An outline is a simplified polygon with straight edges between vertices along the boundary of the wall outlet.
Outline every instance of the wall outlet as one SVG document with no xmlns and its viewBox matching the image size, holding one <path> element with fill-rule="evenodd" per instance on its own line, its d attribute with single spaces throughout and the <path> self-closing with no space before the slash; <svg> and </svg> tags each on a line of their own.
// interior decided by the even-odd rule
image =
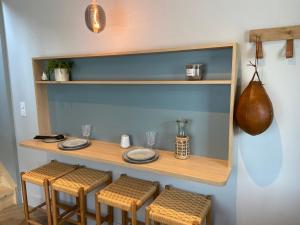
<svg viewBox="0 0 300 225">
<path fill-rule="evenodd" d="M 26 117 L 27 116 L 26 109 L 26 105 L 24 101 L 23 101 L 21 102 L 20 103 L 20 114 L 22 117 Z"/>
</svg>

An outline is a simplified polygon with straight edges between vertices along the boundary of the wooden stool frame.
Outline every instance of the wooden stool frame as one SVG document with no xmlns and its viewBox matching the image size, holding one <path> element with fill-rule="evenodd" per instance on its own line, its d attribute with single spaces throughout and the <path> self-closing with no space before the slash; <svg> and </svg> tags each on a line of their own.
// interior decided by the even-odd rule
<svg viewBox="0 0 300 225">
<path fill-rule="evenodd" d="M 204 221 L 203 221 L 201 225 L 204 224 L 208 225 L 212 225 L 211 210 L 211 206 L 208 211 Z M 150 212 L 151 209 L 148 207 L 146 207 L 145 220 L 145 225 L 151 225 Z M 207 195 L 206 197 L 207 199 L 212 200 L 212 196 L 211 195 Z M 165 189 L 169 189 L 173 186 L 170 185 L 167 185 L 166 184 Z M 154 225 L 159 225 L 160 223 L 160 222 L 153 220 L 154 221 Z M 198 225 L 200 224 L 196 221 L 191 224 L 192 225 Z"/>
<path fill-rule="evenodd" d="M 21 179 L 22 195 L 23 201 L 23 205 L 25 221 L 25 225 L 31 225 L 29 224 L 36 225 L 43 225 L 31 219 L 30 218 L 30 214 L 39 209 L 45 206 L 46 207 L 47 219 L 48 225 L 52 225 L 52 214 L 51 199 L 50 192 L 51 194 L 50 187 L 50 182 L 47 178 L 43 180 L 43 184 L 42 186 L 44 191 L 45 201 L 43 202 L 31 209 L 29 209 L 28 199 L 27 192 L 27 187 L 26 182 L 32 183 L 32 182 L 24 180 L 23 175 L 27 173 L 21 171 L 20 175 Z M 58 179 L 67 174 L 68 173 L 65 173 L 57 177 L 53 180 Z M 74 166 L 74 170 L 75 170 L 79 167 Z M 51 160 L 51 162 L 56 162 L 56 160 Z M 33 183 L 34 184 L 38 186 L 40 186 L 40 185 Z"/>
<path fill-rule="evenodd" d="M 23 172 L 19 175 L 21 176 L 22 194 L 23 200 L 23 204 L 25 220 L 25 225 L 33 224 L 34 225 L 43 225 L 39 223 L 30 219 L 30 214 L 37 210 L 38 209 L 43 207 L 46 206 L 47 215 L 48 219 L 48 225 L 52 225 L 51 203 L 50 190 L 50 185 L 48 179 L 44 179 L 43 186 L 44 193 L 45 197 L 45 201 L 37 206 L 29 210 L 28 200 L 27 193 L 26 181 L 22 179 L 22 177 L 25 173 Z"/>
<path fill-rule="evenodd" d="M 122 225 L 127 225 L 129 220 L 131 220 L 131 225 L 144 224 L 146 224 L 142 222 L 137 220 L 137 213 L 138 209 L 142 207 L 142 204 L 139 208 L 136 203 L 137 202 L 132 202 L 131 208 L 129 211 L 123 210 L 121 210 L 122 214 Z M 98 201 L 98 195 L 100 194 L 100 190 L 95 196 L 96 214 L 96 225 L 101 225 L 103 222 L 100 215 L 101 215 L 101 202 Z M 152 195 L 153 199 L 154 200 L 159 194 L 159 182 L 152 182 L 155 184 L 156 188 L 156 190 L 154 194 Z M 111 206 L 107 205 L 108 209 L 108 211 L 112 213 L 112 217 L 113 215 L 113 206 Z M 109 223 L 108 222 L 109 225 L 113 225 L 112 221 L 108 221 Z M 128 215 L 128 212 L 132 213 L 131 214 L 131 219 Z M 121 176 L 128 176 L 125 174 L 121 174 Z"/>
<path fill-rule="evenodd" d="M 52 198 L 53 220 L 53 225 L 59 225 L 63 223 L 63 222 L 67 222 L 78 225 L 86 225 L 87 223 L 87 217 L 96 221 L 96 214 L 91 212 L 87 211 L 87 194 L 89 193 L 85 193 L 84 188 L 80 188 L 77 194 L 77 196 L 75 196 L 69 193 L 65 193 L 76 198 L 76 203 L 75 205 L 71 205 L 59 202 L 59 191 L 52 189 L 52 193 L 53 199 Z M 108 215 L 103 217 L 104 216 L 99 215 L 97 216 L 100 216 L 100 220 L 104 222 L 108 222 L 112 225 L 113 221 L 113 211 L 108 206 Z M 112 172 L 108 172 L 110 176 L 110 179 L 106 182 L 100 185 L 108 185 L 113 182 L 112 181 Z M 70 218 L 75 215 L 77 215 L 77 221 L 76 221 Z M 60 214 L 59 210 L 61 209 L 65 210 L 64 211 L 64 212 Z"/>
</svg>

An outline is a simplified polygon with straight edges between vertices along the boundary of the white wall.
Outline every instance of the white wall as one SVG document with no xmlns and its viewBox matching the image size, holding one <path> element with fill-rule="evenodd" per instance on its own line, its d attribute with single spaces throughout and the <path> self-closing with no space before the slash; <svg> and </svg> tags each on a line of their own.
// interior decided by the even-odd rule
<svg viewBox="0 0 300 225">
<path fill-rule="evenodd" d="M 252 44 L 247 43 L 247 33 L 248 29 L 300 24 L 300 0 L 268 0 L 262 1 L 230 0 L 226 1 L 218 0 L 107 0 L 101 2 L 107 14 L 107 29 L 99 35 L 88 32 L 84 23 L 84 10 L 89 1 L 75 0 L 26 0 L 3 0 L 6 31 L 8 46 L 10 71 L 17 139 L 19 141 L 26 138 L 31 138 L 37 131 L 37 125 L 31 65 L 31 57 L 42 55 L 53 55 L 77 53 L 93 53 L 101 51 L 117 51 L 191 45 L 201 43 L 235 41 L 239 42 L 241 59 L 240 74 L 243 87 L 248 82 L 252 72 L 246 65 L 253 55 L 254 49 Z M 265 58 L 261 63 L 261 76 L 274 105 L 275 117 L 272 127 L 261 136 L 252 137 L 243 133 L 237 134 L 236 143 L 237 158 L 236 167 L 227 186 L 221 188 L 170 178 L 149 173 L 138 172 L 121 168 L 80 161 L 96 168 L 107 168 L 119 173 L 126 172 L 135 176 L 159 180 L 163 184 L 172 183 L 177 186 L 194 191 L 213 194 L 215 198 L 214 209 L 215 225 L 246 225 L 250 224 L 263 225 L 298 225 L 300 220 L 299 208 L 300 204 L 300 182 L 298 178 L 300 152 L 297 148 L 300 140 L 298 129 L 300 121 L 297 116 L 300 105 L 296 91 L 300 80 L 300 42 L 295 41 L 295 59 L 285 60 L 284 55 L 284 42 L 264 43 Z M 18 148 L 20 170 L 30 169 L 45 162 L 55 156 L 44 153 Z M 28 118 L 20 118 L 17 106 L 21 100 L 25 100 L 28 107 Z M 42 192 L 30 187 L 32 197 L 38 198 Z M 73 158 L 58 158 L 65 161 L 75 162 Z"/>
</svg>

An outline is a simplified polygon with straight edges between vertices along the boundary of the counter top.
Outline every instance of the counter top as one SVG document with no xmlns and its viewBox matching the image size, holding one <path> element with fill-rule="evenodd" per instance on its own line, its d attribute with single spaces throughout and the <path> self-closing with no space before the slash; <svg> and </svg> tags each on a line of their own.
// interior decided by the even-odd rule
<svg viewBox="0 0 300 225">
<path fill-rule="evenodd" d="M 92 144 L 88 147 L 84 149 L 73 151 L 64 151 L 57 148 L 57 143 L 46 143 L 36 140 L 30 140 L 25 140 L 20 143 L 20 146 L 27 148 L 59 154 L 84 159 L 104 163 L 111 164 L 143 171 L 147 171 L 176 177 L 214 185 L 221 186 L 225 185 L 230 175 L 231 170 L 227 160 L 222 160 L 211 158 L 192 155 L 188 160 L 182 160 L 176 159 L 172 151 L 158 150 L 160 156 L 157 161 L 147 164 L 133 164 L 123 161 L 122 154 L 125 150 L 120 148 L 118 144 L 96 140 L 92 140 Z M 131 147 L 132 149 L 136 147 Z"/>
</svg>

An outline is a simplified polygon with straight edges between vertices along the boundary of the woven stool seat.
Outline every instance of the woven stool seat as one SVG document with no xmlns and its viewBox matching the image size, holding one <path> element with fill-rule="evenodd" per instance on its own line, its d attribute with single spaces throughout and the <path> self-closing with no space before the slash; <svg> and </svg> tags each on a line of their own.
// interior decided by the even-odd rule
<svg viewBox="0 0 300 225">
<path fill-rule="evenodd" d="M 167 187 L 155 200 L 147 209 L 149 216 L 149 218 L 157 222 L 165 224 L 178 225 L 187 225 L 202 224 L 205 220 L 211 206 L 211 201 L 208 197 L 198 194 L 189 192 L 175 188 L 171 187 Z"/>
<path fill-rule="evenodd" d="M 56 180 L 52 183 L 52 187 L 54 190 L 64 192 L 74 196 L 78 196 L 79 191 L 82 187 L 84 189 L 84 193 L 86 193 L 90 192 L 102 184 L 103 184 L 111 179 L 111 173 L 109 172 L 92 169 L 83 167 L 80 168 Z"/>
<path fill-rule="evenodd" d="M 51 202 L 50 187 L 50 183 L 59 178 L 77 169 L 78 166 L 61 163 L 54 160 L 49 163 L 32 170 L 28 172 L 22 173 L 21 174 L 22 193 L 24 210 L 25 224 L 27 225 L 29 224 L 42 225 L 36 221 L 35 221 L 30 218 L 30 214 L 39 208 L 46 206 L 47 215 L 48 223 L 50 225 L 52 224 L 52 215 Z M 39 186 L 42 186 L 44 190 L 45 201 L 37 206 L 30 210 L 28 204 L 27 187 L 26 182 L 29 182 Z"/>
<path fill-rule="evenodd" d="M 155 182 L 147 181 L 127 176 L 128 175 L 122 175 L 119 179 L 105 188 L 101 190 L 97 197 L 99 202 L 124 210 L 129 211 L 131 208 L 134 202 L 138 208 L 143 205 L 145 201 L 147 201 L 156 191 L 159 185 Z"/>
<path fill-rule="evenodd" d="M 51 162 L 35 169 L 22 174 L 22 179 L 25 181 L 33 183 L 42 186 L 45 179 L 46 179 L 51 182 L 52 181 L 76 169 L 76 166 L 58 162 L 56 161 L 51 161 Z"/>
</svg>

